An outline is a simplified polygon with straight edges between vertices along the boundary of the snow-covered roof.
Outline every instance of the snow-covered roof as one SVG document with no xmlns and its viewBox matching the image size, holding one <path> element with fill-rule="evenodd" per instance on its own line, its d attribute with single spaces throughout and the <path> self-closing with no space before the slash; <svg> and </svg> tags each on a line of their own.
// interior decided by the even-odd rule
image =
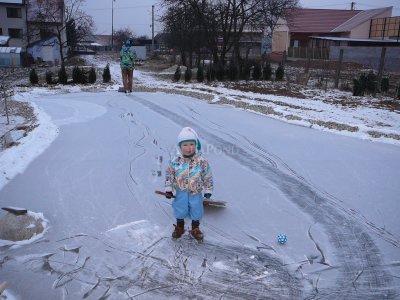
<svg viewBox="0 0 400 300">
<path fill-rule="evenodd" d="M 55 34 L 44 39 L 35 41 L 35 42 L 29 44 L 28 47 L 29 48 L 36 45 L 45 46 L 54 46 L 57 42 L 57 36 L 56 38 Z"/>
<path fill-rule="evenodd" d="M 23 4 L 23 0 L 0 0 L 0 3 L 15 4 L 21 4 L 21 5 Z"/>
<path fill-rule="evenodd" d="M 21 52 L 21 47 L 0 47 L 0 53 L 11 53 L 20 54 Z"/>
<path fill-rule="evenodd" d="M 9 36 L 0 35 L 0 45 L 6 45 L 10 38 Z"/>
</svg>

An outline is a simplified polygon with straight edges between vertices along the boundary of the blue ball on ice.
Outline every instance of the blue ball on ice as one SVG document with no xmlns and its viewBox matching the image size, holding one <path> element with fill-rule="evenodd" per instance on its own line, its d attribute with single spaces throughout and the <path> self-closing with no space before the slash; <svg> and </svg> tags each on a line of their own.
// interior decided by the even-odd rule
<svg viewBox="0 0 400 300">
<path fill-rule="evenodd" d="M 277 240 L 279 244 L 285 244 L 287 241 L 287 236 L 284 234 L 278 234 L 277 236 Z"/>
</svg>

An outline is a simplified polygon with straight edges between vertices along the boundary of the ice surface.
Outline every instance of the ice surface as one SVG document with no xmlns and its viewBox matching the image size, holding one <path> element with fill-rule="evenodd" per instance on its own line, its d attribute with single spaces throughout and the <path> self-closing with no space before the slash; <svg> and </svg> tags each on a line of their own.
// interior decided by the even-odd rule
<svg viewBox="0 0 400 300">
<path fill-rule="evenodd" d="M 33 161 L 0 190 L 0 204 L 20 206 L 43 212 L 51 225 L 44 239 L 17 249 L 0 247 L 0 276 L 7 279 L 12 290 L 23 299 L 65 298 L 74 299 L 83 297 L 121 299 L 137 296 L 156 298 L 202 296 L 209 299 L 218 297 L 261 298 L 268 294 L 272 298 L 395 298 L 399 291 L 396 276 L 400 229 L 397 217 L 400 213 L 398 202 L 400 169 L 400 147 L 378 143 L 297 126 L 245 111 L 204 102 L 189 97 L 160 93 L 135 93 L 127 95 L 111 91 L 100 93 L 44 94 L 32 100 L 49 118 L 59 134 Z M 215 178 L 215 198 L 228 201 L 228 207 L 223 210 L 207 210 L 200 226 L 205 234 L 205 244 L 199 244 L 186 234 L 178 241 L 170 240 L 174 219 L 169 200 L 154 194 L 154 190 L 162 188 L 165 166 L 175 153 L 176 137 L 182 126 L 194 126 L 204 144 L 204 155 L 209 159 Z M 278 232 L 288 235 L 288 243 L 282 246 L 275 243 Z"/>
</svg>

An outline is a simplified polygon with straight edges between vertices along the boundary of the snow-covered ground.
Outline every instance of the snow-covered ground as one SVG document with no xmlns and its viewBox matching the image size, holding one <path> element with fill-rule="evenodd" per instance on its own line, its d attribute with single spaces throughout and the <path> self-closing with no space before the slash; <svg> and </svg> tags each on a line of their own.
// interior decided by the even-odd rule
<svg viewBox="0 0 400 300">
<path fill-rule="evenodd" d="M 386 108 L 379 103 L 390 98 L 376 99 L 369 97 L 352 97 L 350 92 L 335 90 L 324 91 L 315 89 L 302 89 L 301 93 L 307 97 L 299 98 L 258 93 L 230 88 L 228 84 L 215 82 L 211 85 L 206 83 L 197 83 L 194 79 L 192 83 L 172 82 L 173 75 L 169 72 L 159 74 L 169 75 L 170 80 L 160 80 L 157 73 L 135 71 L 135 78 L 143 85 L 152 89 L 173 89 L 179 92 L 192 92 L 212 98 L 211 102 L 230 105 L 266 114 L 270 117 L 289 123 L 336 133 L 343 135 L 400 145 L 400 111 Z M 237 83 L 240 86 L 247 86 L 246 82 L 242 81 Z M 262 81 L 257 84 L 263 86 Z M 119 68 L 115 64 L 113 68 Z"/>
<path fill-rule="evenodd" d="M 25 207 L 31 210 L 43 212 L 50 225 L 47 235 L 34 243 L 15 249 L 0 245 L 0 278 L 9 282 L 9 292 L 23 299 L 98 298 L 121 299 L 139 296 L 146 298 L 184 297 L 302 299 L 306 298 L 371 299 L 394 299 L 399 297 L 400 233 L 398 196 L 400 192 L 400 150 L 399 146 L 350 137 L 294 125 L 256 113 L 175 94 L 139 92 L 127 95 L 115 91 L 77 92 L 60 94 L 18 95 L 31 101 L 48 117 L 32 134 L 43 126 L 57 128 L 57 134 L 42 152 L 0 190 L 0 205 Z M 198 244 L 186 235 L 179 241 L 171 240 L 173 217 L 169 200 L 153 194 L 155 189 L 162 189 L 166 164 L 175 151 L 176 137 L 182 126 L 193 126 L 204 143 L 204 153 L 211 163 L 215 180 L 214 198 L 228 201 L 227 209 L 207 210 L 201 225 L 206 237 L 204 244 Z M 284 232 L 288 237 L 287 245 L 277 245 L 275 236 Z M 144 73 L 135 72 L 136 77 L 150 86 L 153 79 Z M 113 72 L 119 73 L 118 66 L 112 65 Z"/>
</svg>

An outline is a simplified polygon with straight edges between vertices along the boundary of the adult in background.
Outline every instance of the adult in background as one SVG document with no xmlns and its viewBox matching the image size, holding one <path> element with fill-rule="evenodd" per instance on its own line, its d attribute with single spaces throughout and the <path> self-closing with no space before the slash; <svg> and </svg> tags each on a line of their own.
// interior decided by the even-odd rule
<svg viewBox="0 0 400 300">
<path fill-rule="evenodd" d="M 133 70 L 135 65 L 136 55 L 135 51 L 132 49 L 133 43 L 133 39 L 129 38 L 123 45 L 120 52 L 120 62 L 124 91 L 125 93 L 132 92 L 133 76 Z"/>
</svg>

